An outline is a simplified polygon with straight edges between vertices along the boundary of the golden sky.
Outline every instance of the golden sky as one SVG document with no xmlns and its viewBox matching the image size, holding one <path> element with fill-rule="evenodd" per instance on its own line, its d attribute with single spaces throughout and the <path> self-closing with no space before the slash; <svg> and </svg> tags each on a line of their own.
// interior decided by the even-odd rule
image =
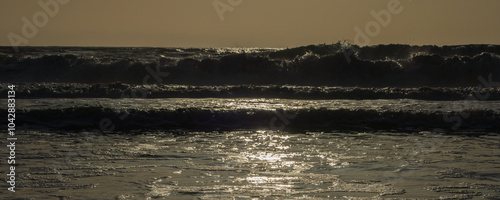
<svg viewBox="0 0 500 200">
<path fill-rule="evenodd" d="M 391 19 L 385 27 L 379 25 L 379 33 L 369 36 L 370 44 L 392 43 L 449 45 L 456 44 L 500 44 L 500 0 L 72 0 L 64 5 L 57 3 L 58 12 L 49 13 L 39 6 L 39 2 L 58 2 L 54 0 L 1 0 L 0 21 L 0 46 L 11 46 L 12 34 L 25 39 L 22 44 L 30 46 L 146 46 L 169 47 L 291 47 L 311 44 L 332 43 L 342 40 L 355 41 L 356 32 L 355 27 L 365 30 L 365 24 L 377 23 L 370 11 L 380 12 L 389 8 L 389 4 L 399 2 L 400 13 L 391 14 Z M 38 22 L 38 32 L 27 37 L 22 33 L 27 21 L 33 23 L 33 15 Z M 229 9 L 220 16 L 214 5 L 216 1 L 219 9 Z M 56 8 L 52 5 L 48 7 L 52 12 Z"/>
</svg>

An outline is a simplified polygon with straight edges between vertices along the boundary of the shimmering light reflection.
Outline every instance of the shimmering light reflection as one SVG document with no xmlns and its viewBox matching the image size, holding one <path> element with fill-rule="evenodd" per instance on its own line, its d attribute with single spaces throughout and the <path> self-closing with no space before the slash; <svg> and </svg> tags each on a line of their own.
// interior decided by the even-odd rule
<svg viewBox="0 0 500 200">
<path fill-rule="evenodd" d="M 293 180 L 297 180 L 299 178 L 297 177 L 271 177 L 257 176 L 251 177 L 253 176 L 250 176 L 245 179 L 245 180 L 250 183 L 255 184 L 275 183 L 279 183 L 285 181 Z M 291 185 L 287 185 L 285 186 L 289 186 Z"/>
<path fill-rule="evenodd" d="M 431 134 L 371 133 L 300 133 L 292 134 L 268 131 L 238 131 L 219 133 L 191 133 L 184 135 L 173 135 L 155 132 L 133 135 L 107 134 L 94 141 L 91 136 L 81 137 L 83 133 L 65 134 L 30 131 L 22 131 L 23 136 L 28 134 L 26 151 L 33 152 L 33 156 L 27 158 L 34 166 L 28 170 L 20 173 L 26 175 L 24 192 L 36 199 L 43 199 L 47 196 L 67 197 L 72 199 L 87 195 L 91 199 L 301 199 L 498 199 L 499 177 L 493 175 L 498 174 L 498 159 L 500 155 L 500 138 L 498 134 L 479 136 L 456 136 Z"/>
<path fill-rule="evenodd" d="M 266 190 L 283 191 L 289 191 L 300 178 L 299 176 L 293 176 L 301 173 L 305 168 L 292 159 L 297 156 L 304 156 L 296 152 L 287 152 L 287 150 L 291 148 L 287 141 L 292 137 L 288 135 L 284 135 L 269 131 L 259 130 L 254 134 L 241 138 L 245 143 L 246 151 L 240 152 L 235 161 L 248 164 L 252 164 L 252 170 L 246 177 L 237 179 L 238 182 L 246 182 L 248 187 L 266 188 Z M 295 173 L 284 174 L 288 171 Z"/>
<path fill-rule="evenodd" d="M 283 154 L 278 154 L 267 152 L 257 152 L 256 154 L 254 153 L 255 154 L 241 153 L 243 154 L 247 154 L 246 157 L 250 160 L 255 160 L 255 159 L 268 162 L 270 163 L 274 163 L 280 161 L 282 157 L 286 157 L 289 155 Z"/>
<path fill-rule="evenodd" d="M 456 166 L 449 161 L 449 153 L 435 154 L 439 152 L 451 152 L 434 150 L 434 146 L 447 145 L 448 137 L 432 137 L 425 135 L 414 135 L 404 136 L 391 134 L 347 133 L 311 133 L 293 134 L 263 130 L 253 131 L 230 132 L 219 134 L 194 133 L 190 135 L 175 137 L 176 140 L 152 138 L 127 148 L 135 155 L 147 156 L 152 155 L 157 167 L 147 173 L 156 172 L 155 178 L 148 187 L 151 192 L 146 194 L 152 198 L 167 199 L 190 199 L 194 197 L 201 199 L 330 199 L 334 198 L 357 199 L 372 199 L 403 196 L 408 197 L 420 196 L 433 192 L 422 188 L 421 184 L 439 184 L 449 187 L 450 179 L 436 179 L 436 173 L 443 177 L 461 173 L 466 175 L 470 172 L 448 168 Z M 452 147 L 453 151 L 463 151 L 464 155 L 471 152 L 451 145 L 439 148 Z M 443 166 L 436 172 L 434 165 L 441 160 Z M 496 148 L 498 143 L 494 142 L 483 151 Z M 465 140 L 461 143 L 471 142 Z"/>
<path fill-rule="evenodd" d="M 244 99 L 235 99 L 225 105 L 221 105 L 221 107 L 226 107 L 228 106 L 233 107 L 236 109 L 247 109 L 266 110 L 271 111 L 276 109 L 279 108 L 285 108 L 286 106 L 285 104 L 279 103 L 275 103 L 273 99 L 263 99 L 265 98 L 257 99 L 248 99 L 242 98 Z"/>
</svg>

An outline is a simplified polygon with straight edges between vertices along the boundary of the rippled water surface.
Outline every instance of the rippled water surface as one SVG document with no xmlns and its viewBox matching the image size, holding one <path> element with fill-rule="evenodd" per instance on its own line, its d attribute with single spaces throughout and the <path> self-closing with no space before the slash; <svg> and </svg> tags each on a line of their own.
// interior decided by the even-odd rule
<svg viewBox="0 0 500 200">
<path fill-rule="evenodd" d="M 19 99 L 18 102 L 22 109 L 32 110 L 35 109 L 46 109 L 100 106 L 119 110 L 124 109 L 156 110 L 163 109 L 168 109 L 173 110 L 181 108 L 193 108 L 215 110 L 226 110 L 249 109 L 267 110 L 284 109 L 314 109 L 325 108 L 330 110 L 341 109 L 355 109 L 392 110 L 429 111 L 461 111 L 465 109 L 490 109 L 496 112 L 500 112 L 500 101 L 473 101 L 469 100 L 459 101 L 436 101 L 405 99 L 350 100 L 308 100 L 286 99 L 246 98 L 225 99 L 219 98 L 181 98 L 159 99 L 127 99 L 87 98 L 77 99 L 54 98 L 50 99 Z"/>
<path fill-rule="evenodd" d="M 139 199 L 333 199 L 402 199 L 406 198 L 429 199 L 500 199 L 500 139 L 498 134 L 488 134 L 480 136 L 453 136 L 424 132 L 416 134 L 378 133 L 287 133 L 271 131 L 246 131 L 198 133 L 188 132 L 169 133 L 140 131 L 109 135 L 97 134 L 93 132 L 63 133 L 25 131 L 19 133 L 18 197 L 25 196 L 37 199 Z M 2 193 L 3 199 L 14 197 L 10 194 Z"/>
</svg>

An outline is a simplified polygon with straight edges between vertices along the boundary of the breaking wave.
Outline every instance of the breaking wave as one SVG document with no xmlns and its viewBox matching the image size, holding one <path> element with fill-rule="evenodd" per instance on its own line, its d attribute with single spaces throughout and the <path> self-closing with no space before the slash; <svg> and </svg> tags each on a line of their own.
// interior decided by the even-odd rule
<svg viewBox="0 0 500 200">
<path fill-rule="evenodd" d="M 287 49 L 199 49 L 193 48 L 185 49 L 163 48 L 91 48 L 57 47 L 21 48 L 21 53 L 17 54 L 10 53 L 7 47 L 0 48 L 0 77 L 3 82 L 50 82 L 73 83 L 106 83 L 119 82 L 133 84 L 144 84 L 144 77 L 150 75 L 152 71 L 164 73 L 161 81 L 150 81 L 146 84 L 215 85 L 233 85 L 248 84 L 259 85 L 278 84 L 322 86 L 399 87 L 448 86 L 476 86 L 480 83 L 478 77 L 493 76 L 496 81 L 500 75 L 500 46 L 490 45 L 435 46 L 385 45 L 361 47 L 339 43 L 330 45 L 316 45 Z"/>
<path fill-rule="evenodd" d="M 384 111 L 357 109 L 341 109 L 333 110 L 324 108 L 314 109 L 278 110 L 274 111 L 254 109 L 220 110 L 214 110 L 198 108 L 181 108 L 173 110 L 166 109 L 152 110 L 143 110 L 131 109 L 122 111 L 101 107 L 76 107 L 74 108 L 28 110 L 19 110 L 16 123 L 20 125 L 27 124 L 31 127 L 40 128 L 40 127 L 60 129 L 95 129 L 99 127 L 102 119 L 107 118 L 111 120 L 118 130 L 157 129 L 165 130 L 212 131 L 258 129 L 276 129 L 283 128 L 283 130 L 296 132 L 305 131 L 359 130 L 370 131 L 376 130 L 415 131 L 433 131 L 437 130 L 448 131 L 470 130 L 483 132 L 490 131 L 496 132 L 500 131 L 500 114 L 489 109 L 479 110 L 467 110 L 468 118 L 462 122 L 459 130 L 452 130 L 454 120 L 445 120 L 445 117 L 460 116 L 460 112 L 404 111 L 406 110 Z"/>
<path fill-rule="evenodd" d="M 17 96 L 24 98 L 140 98 L 272 98 L 295 99 L 409 99 L 432 100 L 500 100 L 500 88 L 496 87 L 483 88 L 469 87 L 457 88 L 438 87 L 398 88 L 394 87 L 374 88 L 346 87 L 311 86 L 275 85 L 236 85 L 214 86 L 170 85 L 139 85 L 116 82 L 114 83 L 86 84 L 68 83 L 27 83 L 17 84 L 16 91 Z M 0 93 L 7 93 L 7 84 L 0 84 Z"/>
</svg>

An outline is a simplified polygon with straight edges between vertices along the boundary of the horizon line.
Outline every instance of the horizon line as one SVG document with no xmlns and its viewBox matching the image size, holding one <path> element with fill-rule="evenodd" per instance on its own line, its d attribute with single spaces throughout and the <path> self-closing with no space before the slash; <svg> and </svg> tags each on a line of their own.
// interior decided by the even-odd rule
<svg viewBox="0 0 500 200">
<path fill-rule="evenodd" d="M 244 48 L 267 49 L 280 49 L 295 48 L 311 46 L 324 45 L 330 45 L 343 43 L 340 41 L 336 43 L 320 43 L 304 45 L 295 46 L 289 47 L 291 46 L 283 47 L 260 47 L 250 46 L 244 47 L 240 46 L 240 47 L 216 46 L 194 46 L 190 47 L 170 46 L 97 46 L 85 45 L 81 46 L 69 45 L 53 45 L 41 46 L 39 45 L 17 46 L 17 48 L 45 48 L 49 47 L 62 48 L 72 48 L 76 47 L 91 48 Z M 421 47 L 426 46 L 436 46 L 440 47 L 451 46 L 464 46 L 483 45 L 487 45 L 500 46 L 500 44 L 488 43 L 474 43 L 452 44 L 439 45 L 435 44 L 418 44 L 392 43 L 383 43 L 367 45 L 361 46 L 356 44 L 348 43 L 360 47 L 368 47 L 386 45 L 404 45 Z M 0 45 L 0 48 L 13 48 L 13 46 Z"/>
</svg>

